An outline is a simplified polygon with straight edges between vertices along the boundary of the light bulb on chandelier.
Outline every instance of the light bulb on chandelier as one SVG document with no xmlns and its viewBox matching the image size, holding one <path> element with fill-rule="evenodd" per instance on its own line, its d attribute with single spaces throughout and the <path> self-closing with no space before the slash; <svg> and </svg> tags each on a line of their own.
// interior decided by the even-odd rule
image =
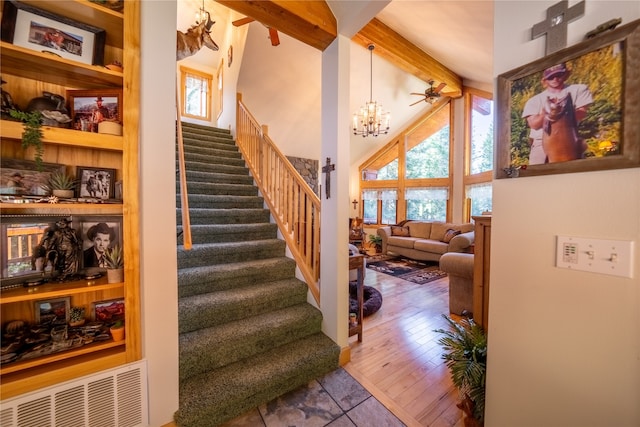
<svg viewBox="0 0 640 427">
<path fill-rule="evenodd" d="M 382 109 L 382 105 L 372 100 L 372 53 L 374 48 L 374 44 L 369 44 L 368 49 L 370 52 L 370 98 L 360 110 L 353 115 L 353 131 L 354 135 L 362 135 L 363 137 L 372 136 L 376 137 L 380 134 L 387 134 L 390 127 L 390 113 L 385 113 Z"/>
<path fill-rule="evenodd" d="M 202 22 L 207 20 L 207 16 L 208 14 L 204 7 L 204 0 L 202 0 L 202 5 L 200 9 L 196 12 L 195 16 L 195 20 L 196 24 L 200 24 Z"/>
</svg>

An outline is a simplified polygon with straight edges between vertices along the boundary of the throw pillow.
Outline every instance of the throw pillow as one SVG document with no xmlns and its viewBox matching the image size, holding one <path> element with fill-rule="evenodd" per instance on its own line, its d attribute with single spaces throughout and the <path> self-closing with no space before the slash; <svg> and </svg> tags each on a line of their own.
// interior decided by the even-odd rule
<svg viewBox="0 0 640 427">
<path fill-rule="evenodd" d="M 391 226 L 391 235 L 394 236 L 408 237 L 410 236 L 408 227 L 396 226 Z"/>
<path fill-rule="evenodd" d="M 461 231 L 458 230 L 448 229 L 445 234 L 442 241 L 446 243 L 448 243 L 457 235 L 461 234 Z"/>
</svg>

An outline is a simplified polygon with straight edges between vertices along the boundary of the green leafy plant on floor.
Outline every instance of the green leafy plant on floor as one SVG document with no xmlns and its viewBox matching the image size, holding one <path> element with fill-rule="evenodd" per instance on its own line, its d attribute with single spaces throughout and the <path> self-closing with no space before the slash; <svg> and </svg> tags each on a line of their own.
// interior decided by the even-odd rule
<svg viewBox="0 0 640 427">
<path fill-rule="evenodd" d="M 28 112 L 24 112 L 13 109 L 9 111 L 11 117 L 21 120 L 24 128 L 21 141 L 23 150 L 25 150 L 32 146 L 35 148 L 34 160 L 39 171 L 41 171 L 43 162 L 42 158 L 44 153 L 44 149 L 42 141 L 43 135 L 41 128 L 42 124 L 41 120 L 42 116 L 39 111 Z"/>
<path fill-rule="evenodd" d="M 379 235 L 369 234 L 368 239 L 369 237 L 369 242 L 375 246 L 376 250 L 376 252 L 381 252 L 382 248 L 382 239 Z"/>
<path fill-rule="evenodd" d="M 445 351 L 442 357 L 450 371 L 453 384 L 459 389 L 462 401 L 457 406 L 462 409 L 466 416 L 474 420 L 465 421 L 465 425 L 483 425 L 484 419 L 487 348 L 487 339 L 484 330 L 470 318 L 464 318 L 458 323 L 446 315 L 442 315 L 448 323 L 449 329 L 438 329 L 434 331 L 443 335 L 438 341 Z"/>
</svg>

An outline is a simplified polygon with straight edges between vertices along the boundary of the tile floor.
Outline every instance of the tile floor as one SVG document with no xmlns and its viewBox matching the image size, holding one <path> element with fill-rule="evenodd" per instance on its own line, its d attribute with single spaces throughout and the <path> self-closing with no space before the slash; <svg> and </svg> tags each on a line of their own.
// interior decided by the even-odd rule
<svg viewBox="0 0 640 427">
<path fill-rule="evenodd" d="M 313 381 L 307 385 L 282 396 L 243 415 L 226 423 L 222 427 L 355 427 L 405 427 L 403 423 L 376 399 L 359 383 L 343 369 L 339 368 L 323 377 Z"/>
</svg>

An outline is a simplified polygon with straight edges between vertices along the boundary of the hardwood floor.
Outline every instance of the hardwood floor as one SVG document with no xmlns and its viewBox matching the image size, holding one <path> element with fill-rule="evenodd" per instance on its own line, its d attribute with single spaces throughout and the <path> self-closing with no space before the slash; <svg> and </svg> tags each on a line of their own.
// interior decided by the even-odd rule
<svg viewBox="0 0 640 427">
<path fill-rule="evenodd" d="M 408 426 L 463 427 L 462 413 L 456 406 L 458 393 L 451 383 L 448 369 L 441 358 L 442 350 L 437 341 L 441 336 L 432 330 L 447 327 L 442 314 L 448 314 L 448 277 L 420 285 L 367 269 L 364 283 L 379 290 L 383 296 L 383 305 L 378 312 L 364 319 L 363 340 L 360 344 L 355 336 L 350 338 L 351 361 L 343 367 L 380 401 Z"/>
</svg>

